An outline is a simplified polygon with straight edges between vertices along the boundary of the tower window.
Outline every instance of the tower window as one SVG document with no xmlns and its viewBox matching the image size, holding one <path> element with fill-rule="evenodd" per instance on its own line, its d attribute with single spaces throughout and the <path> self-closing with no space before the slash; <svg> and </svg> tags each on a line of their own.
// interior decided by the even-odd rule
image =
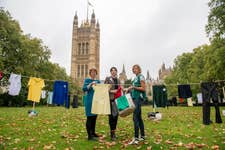
<svg viewBox="0 0 225 150">
<path fill-rule="evenodd" d="M 81 65 L 81 77 L 85 76 L 84 75 L 84 65 Z"/>
<path fill-rule="evenodd" d="M 77 68 L 77 76 L 79 79 L 80 75 L 80 65 L 78 65 Z"/>
<path fill-rule="evenodd" d="M 84 55 L 85 51 L 85 43 L 82 43 L 82 55 Z"/>
<path fill-rule="evenodd" d="M 86 54 L 90 53 L 89 52 L 89 43 L 87 41 L 86 46 Z"/>
<path fill-rule="evenodd" d="M 78 55 L 82 54 L 81 53 L 81 43 L 79 43 L 78 46 Z"/>
</svg>

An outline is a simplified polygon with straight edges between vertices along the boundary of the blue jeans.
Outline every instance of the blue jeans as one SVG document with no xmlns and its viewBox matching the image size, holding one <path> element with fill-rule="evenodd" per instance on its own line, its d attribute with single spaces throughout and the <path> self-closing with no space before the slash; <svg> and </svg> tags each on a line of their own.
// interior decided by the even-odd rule
<svg viewBox="0 0 225 150">
<path fill-rule="evenodd" d="M 141 136 L 145 136 L 144 131 L 144 125 L 141 114 L 141 99 L 135 99 L 133 100 L 135 105 L 135 109 L 133 113 L 134 130 L 135 131 L 134 136 L 135 138 L 139 138 L 139 128 L 140 130 Z"/>
</svg>

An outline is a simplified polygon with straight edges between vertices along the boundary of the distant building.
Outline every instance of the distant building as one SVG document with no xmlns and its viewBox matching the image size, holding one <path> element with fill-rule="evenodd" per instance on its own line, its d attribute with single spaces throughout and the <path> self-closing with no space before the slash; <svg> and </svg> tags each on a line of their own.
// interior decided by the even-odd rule
<svg viewBox="0 0 225 150">
<path fill-rule="evenodd" d="M 164 62 L 159 70 L 158 75 L 160 77 L 158 77 L 160 81 L 163 81 L 166 76 L 170 75 L 172 70 L 171 67 L 167 68 L 166 69 L 165 64 Z"/>
<path fill-rule="evenodd" d="M 152 80 L 149 73 L 149 70 L 147 70 L 146 83 L 146 92 L 148 99 L 152 99 L 152 95 L 151 97 L 152 93 Z"/>
<path fill-rule="evenodd" d="M 126 80 L 127 82 L 127 77 L 124 64 L 123 63 L 123 67 L 122 71 L 119 75 L 119 77 L 121 84 L 125 84 Z"/>
<path fill-rule="evenodd" d="M 167 68 L 166 69 L 165 64 L 164 62 L 159 70 L 159 73 L 157 79 L 155 79 L 151 78 L 150 73 L 149 75 L 149 71 L 147 71 L 146 82 L 146 92 L 149 99 L 152 99 L 152 86 L 155 85 L 159 84 L 163 84 L 165 77 L 169 75 L 170 74 L 172 70 L 171 67 Z"/>
</svg>

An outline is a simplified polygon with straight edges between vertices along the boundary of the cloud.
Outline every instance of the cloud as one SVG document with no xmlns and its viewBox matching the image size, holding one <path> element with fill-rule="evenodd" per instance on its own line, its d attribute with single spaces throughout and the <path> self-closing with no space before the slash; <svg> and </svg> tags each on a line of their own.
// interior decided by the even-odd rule
<svg viewBox="0 0 225 150">
<path fill-rule="evenodd" d="M 91 0 L 95 10 L 96 18 L 99 19 L 101 32 L 100 52 L 100 61 L 101 79 L 104 79 L 109 73 L 109 69 L 113 66 L 118 67 L 119 72 L 122 71 L 122 65 L 125 64 L 126 70 L 128 77 L 132 76 L 131 68 L 133 64 L 141 64 L 144 76 L 149 69 L 151 77 L 157 78 L 158 69 L 164 61 L 168 67 L 172 65 L 175 57 L 200 45 L 208 42 L 204 28 L 207 22 L 208 8 L 207 4 L 208 0 L 159 0 L 109 0 L 105 1 L 101 0 Z M 78 14 L 79 23 L 86 18 L 86 1 L 80 0 L 67 0 L 63 1 L 55 0 L 22 0 L 18 1 L 10 0 L 3 0 L 2 4 L 20 24 L 25 33 L 29 33 L 34 36 L 41 38 L 44 42 L 52 51 L 52 61 L 57 63 L 66 68 L 67 73 L 70 73 L 72 26 L 73 18 L 76 10 Z M 90 8 L 90 13 L 93 11 Z"/>
</svg>

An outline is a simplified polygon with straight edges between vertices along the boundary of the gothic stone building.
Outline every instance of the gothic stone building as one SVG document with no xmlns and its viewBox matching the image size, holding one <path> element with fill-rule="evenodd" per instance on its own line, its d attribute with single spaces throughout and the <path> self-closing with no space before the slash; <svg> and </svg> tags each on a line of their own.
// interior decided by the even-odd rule
<svg viewBox="0 0 225 150">
<path fill-rule="evenodd" d="M 81 23 L 80 28 L 78 25 L 78 18 L 77 13 L 75 14 L 73 23 L 72 44 L 71 65 L 71 74 L 70 74 L 73 80 L 76 80 L 80 82 L 78 83 L 82 83 L 84 79 L 85 78 L 89 76 L 89 72 L 88 72 L 90 68 L 94 67 L 96 68 L 98 72 L 97 79 L 99 79 L 100 70 L 99 66 L 100 58 L 100 51 L 99 53 L 100 47 L 100 29 L 98 21 L 96 24 L 96 21 L 94 11 L 91 16 L 91 20 L 86 19 L 86 20 Z"/>
<path fill-rule="evenodd" d="M 165 64 L 164 62 L 159 70 L 158 75 L 159 73 L 159 80 L 161 81 L 165 80 L 163 79 L 170 74 L 171 74 L 172 69 L 170 68 L 172 67 L 167 68 L 166 69 Z"/>
</svg>

